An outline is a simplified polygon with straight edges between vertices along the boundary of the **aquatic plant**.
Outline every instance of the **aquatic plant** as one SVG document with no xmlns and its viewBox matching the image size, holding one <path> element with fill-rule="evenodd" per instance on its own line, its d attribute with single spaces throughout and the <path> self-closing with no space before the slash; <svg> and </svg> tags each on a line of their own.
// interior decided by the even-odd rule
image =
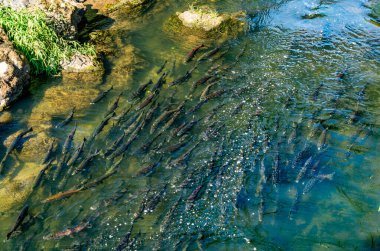
<svg viewBox="0 0 380 251">
<path fill-rule="evenodd" d="M 26 10 L 21 10 L 15 11 L 8 7 L 0 7 L 0 24 L 14 45 L 16 49 L 23 53 L 28 60 L 34 74 L 40 74 L 44 73 L 50 75 L 57 74 L 61 69 L 61 63 L 70 59 L 74 54 L 83 54 L 95 59 L 96 53 L 95 49 L 92 45 L 86 44 L 79 44 L 78 42 L 66 40 L 58 36 L 52 27 L 51 23 L 46 15 L 40 9 L 33 12 Z"/>
</svg>

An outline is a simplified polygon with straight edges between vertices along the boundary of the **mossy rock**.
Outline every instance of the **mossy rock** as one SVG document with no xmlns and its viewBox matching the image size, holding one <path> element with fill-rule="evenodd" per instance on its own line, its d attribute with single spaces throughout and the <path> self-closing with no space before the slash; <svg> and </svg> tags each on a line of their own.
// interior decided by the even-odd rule
<svg viewBox="0 0 380 251">
<path fill-rule="evenodd" d="M 239 19 L 245 16 L 244 13 L 227 14 L 223 14 L 219 16 L 221 21 L 217 26 L 209 29 L 205 29 L 201 27 L 195 26 L 191 27 L 185 26 L 183 22 L 179 17 L 180 12 L 170 17 L 164 24 L 163 30 L 171 36 L 176 39 L 185 37 L 194 36 L 198 37 L 201 39 L 223 39 L 231 37 L 235 37 L 242 32 L 247 29 L 247 23 Z"/>
<path fill-rule="evenodd" d="M 120 0 L 122 1 L 118 1 L 118 3 L 114 4 L 110 4 L 107 6 L 107 10 L 108 14 L 119 15 L 123 15 L 127 14 L 131 17 L 135 17 L 140 15 L 142 13 L 148 9 L 154 4 L 155 0 Z"/>
</svg>

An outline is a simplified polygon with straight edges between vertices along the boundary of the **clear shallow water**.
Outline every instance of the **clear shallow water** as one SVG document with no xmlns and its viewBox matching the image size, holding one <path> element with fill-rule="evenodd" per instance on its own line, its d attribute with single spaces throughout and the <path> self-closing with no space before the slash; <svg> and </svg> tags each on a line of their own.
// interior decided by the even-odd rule
<svg viewBox="0 0 380 251">
<path fill-rule="evenodd" d="M 3 246 L 5 250 L 23 249 L 110 249 L 118 247 L 133 226 L 129 241 L 131 249 L 193 250 L 280 249 L 346 250 L 351 249 L 379 249 L 379 171 L 377 167 L 379 128 L 378 122 L 379 62 L 379 28 L 368 21 L 369 8 L 364 7 L 365 1 L 289 1 L 285 2 L 251 1 L 217 1 L 215 7 L 224 11 L 245 10 L 249 15 L 250 30 L 224 43 L 221 49 L 229 51 L 218 60 L 201 62 L 189 81 L 174 87 L 164 85 L 157 97 L 158 108 L 151 121 L 146 124 L 123 156 L 117 173 L 95 187 L 75 194 L 71 197 L 49 203 L 40 203 L 50 195 L 73 188 L 87 178 L 94 179 L 101 176 L 118 158 L 112 161 L 98 155 L 85 171 L 70 178 L 64 187 L 58 188 L 58 182 L 52 180 L 53 167 L 40 187 L 26 200 L 1 215 L 0 233 L 4 238 Z M 106 77 L 100 82 L 58 79 L 43 81 L 42 87 L 33 88 L 30 95 L 13 106 L 11 111 L 17 122 L 2 129 L 1 139 L 26 126 L 35 108 L 43 102 L 49 89 L 62 85 L 64 89 L 94 90 L 115 87 L 105 99 L 96 104 L 79 109 L 71 123 L 62 129 L 47 128 L 48 135 L 58 138 L 61 145 L 76 122 L 79 129 L 73 140 L 76 147 L 84 136 L 88 137 L 103 118 L 108 107 L 123 90 L 117 115 L 134 103 L 130 101 L 131 93 L 152 77 L 154 82 L 160 77 L 156 72 L 164 61 L 168 60 L 165 71 L 172 71 L 172 61 L 176 59 L 175 71 L 170 73 L 167 83 L 179 77 L 194 66 L 194 62 L 186 65 L 182 63 L 189 50 L 199 44 L 198 40 L 185 41 L 168 36 L 160 30 L 165 20 L 176 11 L 185 9 L 189 3 L 168 2 L 156 5 L 131 24 L 126 19 L 116 22 L 121 48 L 131 43 L 144 61 L 141 68 L 128 78 L 122 70 L 124 61 L 110 58 Z M 211 99 L 193 114 L 185 114 L 197 104 L 206 85 L 199 86 L 191 96 L 192 83 L 204 76 L 214 64 L 221 64 L 220 78 L 210 91 L 227 90 L 222 96 Z M 185 100 L 184 109 L 171 127 L 162 133 L 145 153 L 140 148 L 159 133 L 161 126 L 151 134 L 152 123 L 167 108 L 174 109 Z M 104 149 L 122 134 L 124 122 L 119 126 L 112 120 L 92 142 L 86 145 L 83 157 L 97 149 Z M 23 231 L 6 242 L 5 237 L 25 202 L 30 205 L 30 212 L 35 218 L 23 227 Z M 188 132 L 187 144 L 174 153 L 164 152 L 164 148 L 179 143 L 179 137 L 170 137 L 172 131 L 183 123 L 199 119 L 198 123 Z M 78 226 L 82 222 L 89 222 L 91 226 L 69 237 L 50 239 L 46 237 L 54 233 Z M 139 170 L 158 159 L 161 163 L 149 177 L 135 177 Z M 173 165 L 173 161 L 191 148 L 196 146 L 182 165 Z M 28 168 L 27 163 L 13 161 L 17 153 L 6 162 L 15 169 Z M 324 17 L 306 20 L 301 17 L 312 12 L 324 13 Z M 54 125 L 68 115 L 67 111 L 51 120 Z M 336 77 L 344 68 L 348 70 L 342 79 Z M 143 203 L 145 207 L 140 218 L 135 218 Z M 333 174 L 332 180 L 322 178 L 329 174 Z M 310 191 L 304 189 L 315 181 Z M 153 106 L 146 106 L 144 113 Z"/>
</svg>

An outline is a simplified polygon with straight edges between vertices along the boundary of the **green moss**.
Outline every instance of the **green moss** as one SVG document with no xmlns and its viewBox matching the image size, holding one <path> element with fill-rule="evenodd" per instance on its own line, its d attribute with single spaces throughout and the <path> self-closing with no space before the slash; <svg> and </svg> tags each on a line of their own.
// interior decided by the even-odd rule
<svg viewBox="0 0 380 251">
<path fill-rule="evenodd" d="M 30 63 L 33 73 L 38 74 L 44 73 L 50 75 L 58 73 L 61 69 L 61 62 L 64 60 L 69 60 L 74 54 L 79 53 L 95 58 L 96 54 L 94 47 L 88 44 L 82 45 L 74 41 L 65 40 L 57 35 L 51 26 L 45 14 L 41 11 L 37 11 L 33 13 L 26 10 L 21 10 L 15 11 L 7 7 L 0 7 L 0 24 L 17 50 L 24 54 Z"/>
<path fill-rule="evenodd" d="M 122 12 L 124 14 L 128 14 L 132 16 L 136 16 L 143 12 L 143 11 L 147 9 L 153 4 L 154 0 L 122 0 L 116 4 L 107 6 L 107 9 L 110 13 L 118 11 Z"/>
</svg>

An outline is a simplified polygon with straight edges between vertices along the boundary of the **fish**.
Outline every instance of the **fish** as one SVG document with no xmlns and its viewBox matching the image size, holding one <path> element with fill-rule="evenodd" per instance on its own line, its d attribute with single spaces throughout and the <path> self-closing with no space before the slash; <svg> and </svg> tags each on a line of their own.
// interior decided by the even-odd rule
<svg viewBox="0 0 380 251">
<path fill-rule="evenodd" d="M 214 55 L 220 51 L 220 47 L 217 47 L 209 51 L 204 53 L 204 54 L 199 57 L 197 61 L 200 62 L 206 60 L 210 58 Z"/>
<path fill-rule="evenodd" d="M 167 74 L 165 71 L 158 80 L 156 84 L 152 87 L 151 92 L 156 92 L 156 91 L 158 92 L 162 86 L 166 81 L 166 78 Z"/>
<path fill-rule="evenodd" d="M 320 136 L 318 141 L 318 145 L 317 146 L 319 151 L 326 147 L 327 134 L 328 130 L 326 127 L 322 132 Z"/>
<path fill-rule="evenodd" d="M 292 162 L 292 169 L 293 169 L 298 166 L 298 164 L 303 160 L 301 159 L 305 159 L 305 158 L 310 156 L 310 152 L 311 148 L 309 145 L 305 145 L 303 149 L 296 155 Z"/>
<path fill-rule="evenodd" d="M 121 92 L 116 98 L 114 102 L 109 106 L 106 112 L 105 118 L 106 117 L 110 114 L 113 114 L 116 109 L 117 109 L 119 105 L 120 99 L 123 93 Z"/>
<path fill-rule="evenodd" d="M 149 150 L 149 149 L 152 145 L 162 134 L 162 132 L 158 132 L 160 133 L 156 134 L 156 136 L 146 142 L 140 149 L 141 152 L 145 152 Z"/>
<path fill-rule="evenodd" d="M 195 82 L 194 83 L 192 88 L 195 89 L 199 86 L 204 84 L 214 76 L 212 75 L 207 75 L 203 77 L 202 78 Z"/>
<path fill-rule="evenodd" d="M 122 160 L 122 158 L 120 158 L 120 160 L 115 163 L 109 170 L 107 170 L 105 174 L 99 177 L 93 181 L 86 182 L 85 184 L 81 185 L 79 189 L 84 190 L 94 187 L 98 185 L 108 178 L 116 173 L 117 173 L 118 169 L 117 169 L 120 164 Z"/>
<path fill-rule="evenodd" d="M 116 251 L 121 251 L 126 249 L 130 244 L 131 240 L 131 236 L 133 229 L 134 225 L 132 224 L 128 232 L 127 233 L 123 238 L 119 244 L 116 248 Z"/>
<path fill-rule="evenodd" d="M 4 166 L 4 164 L 7 158 L 10 154 L 16 147 L 19 143 L 22 138 L 28 133 L 33 131 L 32 127 L 29 128 L 25 130 L 24 130 L 17 135 L 13 140 L 7 149 L 7 150 L 3 158 L 0 163 L 0 176 L 3 172 Z"/>
<path fill-rule="evenodd" d="M 170 72 L 171 75 L 173 76 L 175 74 L 176 68 L 176 59 L 173 60 L 172 68 Z"/>
<path fill-rule="evenodd" d="M 187 55 L 186 60 L 185 58 L 185 63 L 187 63 L 191 61 L 199 50 L 204 47 L 204 44 L 202 44 L 192 49 Z"/>
<path fill-rule="evenodd" d="M 335 173 L 334 171 L 333 173 L 329 174 L 321 175 L 317 175 L 311 178 L 305 185 L 303 190 L 303 194 L 305 194 L 309 193 L 316 184 L 324 180 L 332 180 Z"/>
<path fill-rule="evenodd" d="M 266 178 L 267 180 L 265 173 L 266 172 L 265 167 L 265 158 L 263 157 L 261 161 L 260 172 L 259 170 L 260 176 L 260 178 L 256 188 L 256 197 L 260 195 L 262 191 L 263 187 L 263 184 L 266 183 Z"/>
<path fill-rule="evenodd" d="M 260 197 L 260 201 L 258 209 L 258 221 L 261 223 L 263 221 L 264 209 L 264 199 L 262 195 Z"/>
<path fill-rule="evenodd" d="M 140 131 L 142 127 L 141 124 L 145 124 L 144 121 L 134 130 L 134 131 L 130 136 L 128 140 L 122 144 L 112 153 L 108 156 L 108 159 L 113 159 L 119 156 L 125 152 L 129 147 L 132 143 L 137 137 L 138 132 Z"/>
<path fill-rule="evenodd" d="M 179 204 L 182 200 L 183 199 L 181 195 L 178 200 L 173 204 L 165 215 L 162 221 L 160 228 L 160 232 L 164 232 L 166 229 L 168 225 L 170 220 L 171 220 L 173 215 Z"/>
<path fill-rule="evenodd" d="M 48 203 L 65 198 L 71 197 L 73 195 L 77 193 L 82 191 L 82 189 L 70 189 L 72 190 L 63 191 L 65 192 L 60 192 L 56 194 L 50 196 L 41 202 L 45 203 Z"/>
<path fill-rule="evenodd" d="M 142 120 L 144 118 L 144 114 L 145 113 L 141 112 L 137 119 L 126 129 L 124 131 L 125 134 L 128 135 L 136 129 L 136 128 Z"/>
<path fill-rule="evenodd" d="M 175 121 L 181 114 L 184 107 L 186 101 L 183 101 L 177 108 L 171 117 L 164 125 L 162 128 L 161 132 L 166 131 Z"/>
<path fill-rule="evenodd" d="M 149 198 L 148 199 L 145 208 L 145 213 L 152 213 L 155 209 L 161 200 L 163 196 L 166 192 L 168 185 L 169 184 L 165 184 L 163 188 L 163 189 L 159 190 L 161 191 L 157 193 L 156 194 Z"/>
<path fill-rule="evenodd" d="M 66 166 L 70 166 L 72 165 L 76 162 L 83 151 L 86 140 L 86 138 L 83 138 L 82 142 L 81 143 L 75 150 L 73 154 L 66 164 L 68 165 Z"/>
<path fill-rule="evenodd" d="M 220 96 L 226 92 L 226 90 L 222 89 L 217 91 L 216 91 L 207 95 L 205 98 L 205 100 L 209 101 L 209 100 Z"/>
<path fill-rule="evenodd" d="M 41 163 L 44 164 L 48 163 L 48 162 L 50 158 L 54 148 L 55 140 L 53 140 L 49 147 L 49 148 L 46 153 Z"/>
<path fill-rule="evenodd" d="M 126 135 L 125 130 L 120 137 L 115 140 L 112 144 L 106 151 L 104 154 L 104 156 L 108 156 L 109 155 L 117 149 L 117 148 L 121 143 L 127 134 Z"/>
<path fill-rule="evenodd" d="M 293 202 L 289 211 L 288 219 L 293 220 L 294 215 L 295 215 L 298 210 L 298 205 L 301 197 L 299 192 L 298 191 L 297 189 L 296 193 L 295 198 Z"/>
<path fill-rule="evenodd" d="M 177 137 L 181 137 L 182 136 L 193 128 L 201 119 L 197 119 L 199 120 L 193 120 L 188 123 L 186 123 L 186 125 L 179 130 L 176 134 Z"/>
<path fill-rule="evenodd" d="M 199 141 L 191 147 L 185 152 L 171 163 L 172 166 L 177 166 L 181 164 L 184 164 L 185 161 L 186 163 L 186 161 L 190 156 L 192 152 L 200 143 Z"/>
<path fill-rule="evenodd" d="M 317 175 L 317 172 L 318 174 L 320 167 L 319 169 L 320 160 L 317 160 L 314 164 L 312 168 L 311 169 L 311 175 L 312 177 L 316 175 Z"/>
<path fill-rule="evenodd" d="M 188 115 L 194 113 L 200 109 L 206 102 L 207 104 L 207 100 L 206 99 L 199 101 L 197 104 L 188 111 L 185 113 Z"/>
<path fill-rule="evenodd" d="M 159 124 L 163 122 L 175 112 L 177 111 L 177 109 L 174 109 L 170 110 L 166 110 L 153 122 L 150 130 L 150 134 L 153 134 L 159 125 Z"/>
<path fill-rule="evenodd" d="M 189 210 L 191 209 L 194 203 L 198 198 L 199 200 L 199 196 L 201 189 L 202 191 L 203 185 L 198 185 L 200 186 L 197 186 L 189 196 L 186 201 L 186 209 Z"/>
<path fill-rule="evenodd" d="M 161 67 L 155 72 L 158 74 L 160 74 L 162 72 L 166 65 L 168 61 L 169 60 L 165 60 L 165 61 Z"/>
<path fill-rule="evenodd" d="M 115 116 L 115 113 L 113 112 L 109 114 L 107 114 L 107 115 L 94 130 L 89 139 L 89 143 L 90 142 L 95 139 L 95 138 L 104 128 L 108 123 L 111 118 Z"/>
<path fill-rule="evenodd" d="M 40 171 L 36 178 L 35 179 L 34 183 L 32 188 L 33 190 L 37 188 L 41 182 L 43 177 L 45 174 L 47 170 L 50 166 L 53 160 L 48 160 L 50 161 L 46 163 Z"/>
<path fill-rule="evenodd" d="M 18 227 L 20 227 L 23 222 L 28 215 L 29 205 L 25 205 L 21 210 L 17 218 L 15 223 L 12 228 L 7 234 L 7 240 L 10 239 L 10 238 L 15 231 L 16 231 Z"/>
<path fill-rule="evenodd" d="M 153 99 L 157 96 L 158 92 L 156 91 L 154 92 L 153 92 L 146 97 L 140 104 L 137 108 L 136 110 L 140 110 L 144 108 L 149 104 L 151 103 Z"/>
<path fill-rule="evenodd" d="M 66 138 L 62 148 L 62 155 L 65 156 L 68 152 L 72 142 L 77 129 L 77 125 L 75 123 L 75 125 L 72 129 L 70 133 L 68 134 L 67 138 Z"/>
<path fill-rule="evenodd" d="M 54 127 L 56 128 L 61 128 L 68 124 L 73 118 L 75 111 L 75 106 L 71 111 L 69 115 L 61 122 Z"/>
<path fill-rule="evenodd" d="M 280 156 L 278 148 L 275 153 L 274 162 L 272 170 L 272 181 L 273 185 L 275 185 L 279 183 L 279 170 Z"/>
<path fill-rule="evenodd" d="M 245 103 L 245 101 L 243 101 L 237 105 L 232 112 L 231 115 L 234 116 L 240 113 L 241 112 L 243 107 Z"/>
<path fill-rule="evenodd" d="M 102 92 L 94 99 L 89 103 L 94 104 L 98 102 L 104 98 L 113 88 L 113 86 L 110 87 L 110 88 Z"/>
<path fill-rule="evenodd" d="M 135 99 L 142 95 L 145 91 L 149 85 L 153 84 L 153 81 L 151 79 L 146 83 L 144 84 L 139 86 L 139 87 L 136 91 L 132 93 L 132 99 Z"/>
<path fill-rule="evenodd" d="M 337 78 L 337 80 L 341 80 L 347 75 L 348 69 L 349 68 L 346 68 L 342 70 L 343 71 L 338 72 L 336 76 Z"/>
<path fill-rule="evenodd" d="M 204 88 L 204 89 L 201 94 L 200 99 L 200 101 L 207 101 L 207 95 L 209 95 L 209 90 L 210 92 L 211 87 L 218 83 L 219 82 L 213 82 L 209 84 Z"/>
<path fill-rule="evenodd" d="M 304 176 L 307 171 L 308 168 L 311 163 L 312 159 L 312 156 L 308 158 L 301 169 L 300 170 L 298 174 L 295 182 L 298 183 Z"/>
<path fill-rule="evenodd" d="M 323 86 L 323 83 L 321 83 L 315 90 L 312 95 L 312 99 L 315 101 L 316 101 L 318 97 Z"/>
<path fill-rule="evenodd" d="M 88 222 L 84 222 L 72 228 L 69 228 L 65 230 L 58 232 L 52 234 L 46 237 L 43 238 L 45 239 L 60 239 L 66 237 L 71 236 L 76 233 L 78 233 L 90 227 L 90 223 Z"/>
<path fill-rule="evenodd" d="M 164 152 L 169 153 L 173 153 L 177 151 L 187 144 L 188 142 L 188 140 L 190 136 L 186 135 L 184 135 L 179 141 L 179 142 L 173 145 L 167 147 L 161 150 L 163 151 L 160 152 L 166 153 Z"/>
<path fill-rule="evenodd" d="M 170 83 L 169 84 L 170 87 L 176 85 L 180 84 L 187 81 L 189 78 L 190 80 L 191 75 L 191 71 L 187 71 L 184 75 L 175 80 L 174 80 Z"/>
<path fill-rule="evenodd" d="M 152 163 L 146 166 L 137 172 L 136 177 L 147 176 L 148 176 L 153 173 L 155 169 L 159 166 L 163 157 L 161 156 L 158 161 Z"/>
<path fill-rule="evenodd" d="M 153 102 L 153 103 L 150 108 L 146 113 L 146 115 L 144 119 L 145 124 L 148 124 L 153 117 L 154 113 L 158 110 L 159 107 L 159 103 Z"/>
<path fill-rule="evenodd" d="M 93 160 L 93 158 L 100 154 L 100 151 L 96 150 L 95 151 L 94 153 L 88 155 L 74 170 L 72 174 L 73 175 L 74 175 L 84 170 L 89 163 Z"/>
</svg>

